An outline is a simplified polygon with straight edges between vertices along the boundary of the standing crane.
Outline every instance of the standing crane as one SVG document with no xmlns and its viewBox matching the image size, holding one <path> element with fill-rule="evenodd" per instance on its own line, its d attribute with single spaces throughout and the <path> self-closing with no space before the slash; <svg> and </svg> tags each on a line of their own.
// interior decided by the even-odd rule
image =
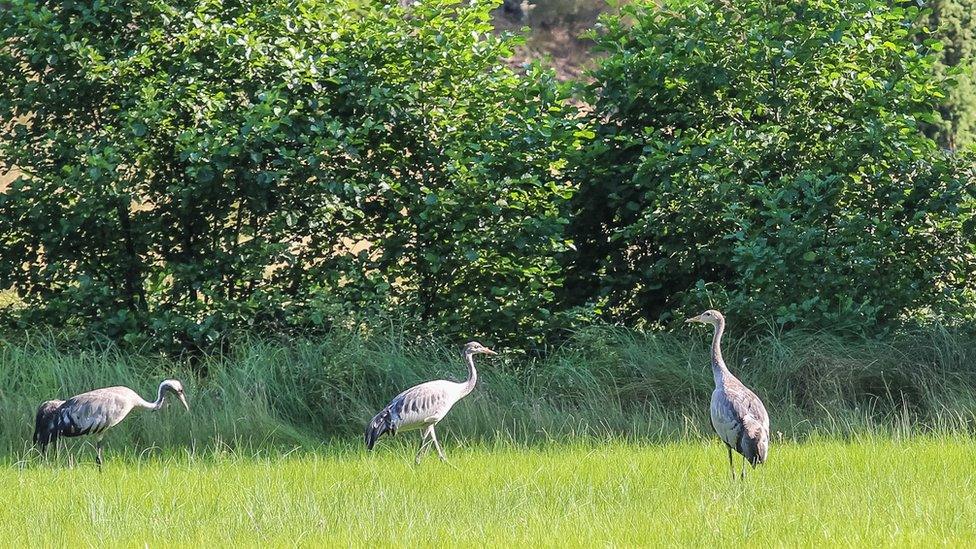
<svg viewBox="0 0 976 549">
<path fill-rule="evenodd" d="M 757 396 L 729 371 L 722 356 L 721 347 L 721 340 L 725 327 L 725 317 L 717 310 L 708 310 L 698 316 L 687 319 L 685 322 L 711 324 L 713 328 L 713 337 L 711 349 L 711 363 L 715 386 L 711 399 L 710 410 L 711 423 L 717 434 L 727 447 L 730 469 L 734 481 L 735 475 L 732 454 L 733 449 L 744 457 L 740 478 L 744 478 L 746 461 L 754 468 L 765 462 L 768 454 L 770 429 L 768 414 L 762 402 Z"/>
<path fill-rule="evenodd" d="M 446 380 L 435 380 L 418 385 L 404 391 L 395 397 L 386 407 L 373 417 L 365 432 L 365 441 L 367 450 L 372 450 L 378 438 L 387 433 L 393 436 L 399 431 L 422 430 L 421 445 L 415 460 L 418 465 L 432 443 L 436 449 L 441 460 L 446 462 L 446 457 L 436 437 L 435 427 L 459 400 L 467 395 L 474 389 L 477 379 L 477 372 L 474 362 L 474 354 L 498 354 L 477 342 L 469 342 L 464 348 L 462 354 L 468 366 L 468 378 L 463 384 Z"/>
<path fill-rule="evenodd" d="M 188 411 L 188 407 L 183 386 L 179 380 L 163 380 L 159 386 L 156 400 L 152 403 L 145 400 L 129 387 L 120 386 L 98 389 L 75 396 L 65 401 L 47 401 L 39 407 L 36 420 L 34 438 L 35 443 L 41 444 L 42 453 L 50 442 L 56 443 L 60 436 L 70 437 L 96 435 L 96 462 L 100 471 L 102 463 L 102 440 L 106 431 L 121 422 L 133 409 L 158 410 L 162 408 L 166 398 L 170 394 L 175 395 Z"/>
</svg>

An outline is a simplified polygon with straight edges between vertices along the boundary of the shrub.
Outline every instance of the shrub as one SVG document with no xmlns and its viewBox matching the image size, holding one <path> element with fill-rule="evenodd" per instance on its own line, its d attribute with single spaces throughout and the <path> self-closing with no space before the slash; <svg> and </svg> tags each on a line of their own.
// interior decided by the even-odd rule
<svg viewBox="0 0 976 549">
<path fill-rule="evenodd" d="M 971 161 L 944 155 L 918 130 L 921 121 L 930 121 L 943 92 L 933 73 L 933 52 L 941 47 L 918 22 L 920 10 L 872 0 L 849 2 L 826 0 L 773 3 L 757 0 L 729 3 L 691 0 L 670 2 L 660 8 L 648 2 L 628 6 L 620 18 L 604 18 L 605 30 L 595 38 L 605 55 L 588 88 L 596 136 L 580 163 L 581 188 L 576 197 L 571 233 L 580 251 L 566 263 L 572 270 L 564 290 L 567 299 L 603 306 L 608 317 L 625 320 L 672 321 L 674 309 L 698 310 L 714 302 L 745 318 L 773 318 L 784 325 L 853 322 L 868 327 L 910 315 L 947 313 L 970 300 L 974 282 L 973 211 L 974 181 Z"/>
<path fill-rule="evenodd" d="M 561 204 L 573 191 L 560 174 L 572 135 L 562 98 L 549 74 L 536 68 L 515 72 L 503 63 L 512 42 L 492 35 L 486 2 L 467 6 L 436 0 L 406 9 L 377 3 L 272 0 L 261 2 L 107 0 L 98 4 L 12 0 L 0 16 L 0 172 L 15 165 L 24 173 L 0 199 L 0 288 L 14 287 L 28 306 L 18 311 L 20 323 L 77 324 L 92 332 L 179 349 L 207 348 L 229 329 L 285 330 L 328 326 L 346 313 L 392 309 L 447 332 L 498 338 L 535 337 L 547 321 L 561 273 L 555 255 L 565 249 Z"/>
</svg>

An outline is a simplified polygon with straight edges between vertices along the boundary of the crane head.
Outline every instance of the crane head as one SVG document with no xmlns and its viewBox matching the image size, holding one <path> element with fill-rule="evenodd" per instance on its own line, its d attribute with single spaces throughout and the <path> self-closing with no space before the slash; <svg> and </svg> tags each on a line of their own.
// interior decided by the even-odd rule
<svg viewBox="0 0 976 549">
<path fill-rule="evenodd" d="M 162 382 L 161 387 L 163 390 L 173 394 L 177 397 L 186 409 L 188 412 L 189 408 L 185 395 L 185 391 L 181 382 L 174 379 L 170 379 Z"/>
<path fill-rule="evenodd" d="M 477 342 L 473 341 L 466 344 L 463 351 L 463 355 L 486 354 L 493 355 L 497 355 L 497 353 Z"/>
<path fill-rule="evenodd" d="M 700 323 L 716 325 L 723 321 L 724 321 L 724 316 L 717 310 L 710 309 L 694 317 L 687 319 L 685 323 Z"/>
</svg>

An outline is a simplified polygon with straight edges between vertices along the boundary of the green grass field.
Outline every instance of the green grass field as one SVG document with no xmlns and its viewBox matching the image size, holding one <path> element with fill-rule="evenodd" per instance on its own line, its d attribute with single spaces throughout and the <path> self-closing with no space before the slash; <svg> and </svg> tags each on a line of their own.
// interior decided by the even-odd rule
<svg viewBox="0 0 976 549">
<path fill-rule="evenodd" d="M 289 342 L 248 340 L 194 365 L 170 358 L 106 348 L 76 348 L 44 335 L 0 344 L 0 546 L 336 546 L 620 546 L 649 545 L 722 546 L 745 543 L 783 547 L 827 545 L 892 546 L 970 545 L 976 542 L 976 383 L 972 367 L 976 349 L 972 335 L 932 330 L 883 342 L 810 334 L 773 335 L 729 348 L 729 362 L 766 401 L 774 434 L 769 463 L 737 483 L 729 480 L 725 451 L 712 436 L 706 413 L 712 384 L 705 340 L 616 330 L 581 333 L 575 342 L 538 359 L 511 352 L 483 361 L 477 390 L 455 407 L 438 432 L 452 463 L 444 465 L 431 456 L 419 467 L 412 466 L 419 434 L 383 440 L 374 455 L 362 450 L 362 425 L 397 392 L 423 380 L 463 377 L 464 366 L 450 345 L 409 346 L 392 335 L 368 336 L 338 332 L 324 339 Z M 30 447 L 34 411 L 39 401 L 121 383 L 151 397 L 161 378 L 180 377 L 188 388 L 190 412 L 172 406 L 157 413 L 135 414 L 107 435 L 105 472 L 97 473 L 90 443 L 72 439 L 57 463 L 44 463 Z"/>
<path fill-rule="evenodd" d="M 738 483 L 729 480 L 724 449 L 714 441 L 647 445 L 619 442 L 588 442 L 528 447 L 505 444 L 464 447 L 457 439 L 446 440 L 450 465 L 430 458 L 416 468 L 412 461 L 415 439 L 388 441 L 372 456 L 357 447 L 342 444 L 269 457 L 229 454 L 142 456 L 111 454 L 101 475 L 90 461 L 90 448 L 75 448 L 83 462 L 73 467 L 37 463 L 32 457 L 0 469 L 0 531 L 5 546 L 230 545 L 478 545 L 671 545 L 754 544 L 759 546 L 848 545 L 968 545 L 976 542 L 976 439 L 949 435 L 941 437 L 885 438 L 774 444 L 769 463 Z"/>
</svg>

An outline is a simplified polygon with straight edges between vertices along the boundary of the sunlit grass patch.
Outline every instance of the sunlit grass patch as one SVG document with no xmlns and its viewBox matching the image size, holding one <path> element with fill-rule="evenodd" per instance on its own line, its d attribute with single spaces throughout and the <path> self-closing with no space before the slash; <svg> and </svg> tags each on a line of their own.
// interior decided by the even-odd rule
<svg viewBox="0 0 976 549">
<path fill-rule="evenodd" d="M 168 454 L 139 460 L 130 455 L 110 458 L 102 475 L 87 461 L 70 468 L 33 463 L 0 469 L 0 532 L 11 545 L 81 544 L 85 545 L 322 544 L 398 546 L 465 545 L 701 545 L 744 543 L 762 546 L 842 544 L 847 545 L 962 545 L 976 541 L 976 492 L 972 472 L 976 441 L 965 437 L 945 436 L 898 440 L 874 436 L 851 442 L 825 441 L 774 445 L 769 464 L 749 473 L 744 483 L 729 480 L 724 450 L 715 442 L 651 444 L 585 442 L 529 447 L 501 443 L 469 446 L 449 440 L 450 465 L 431 458 L 415 468 L 409 444 L 386 444 L 370 455 L 351 443 L 273 456 Z"/>
</svg>

